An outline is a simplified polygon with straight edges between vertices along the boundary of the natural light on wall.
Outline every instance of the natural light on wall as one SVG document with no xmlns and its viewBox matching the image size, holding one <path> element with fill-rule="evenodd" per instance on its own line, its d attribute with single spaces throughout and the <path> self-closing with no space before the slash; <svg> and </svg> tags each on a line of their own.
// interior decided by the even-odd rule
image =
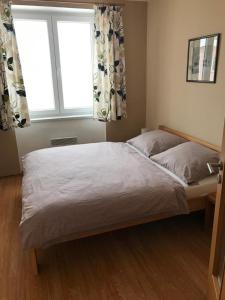
<svg viewBox="0 0 225 300">
<path fill-rule="evenodd" d="M 29 108 L 32 118 L 47 117 L 86 115 L 92 114 L 93 100 L 92 92 L 93 88 L 92 76 L 93 72 L 92 67 L 92 42 L 93 14 L 88 16 L 81 13 L 74 13 L 70 12 L 66 16 L 63 12 L 53 11 L 31 11 L 30 9 L 27 11 L 21 10 L 18 12 L 14 12 L 14 22 L 23 72 Z"/>
</svg>

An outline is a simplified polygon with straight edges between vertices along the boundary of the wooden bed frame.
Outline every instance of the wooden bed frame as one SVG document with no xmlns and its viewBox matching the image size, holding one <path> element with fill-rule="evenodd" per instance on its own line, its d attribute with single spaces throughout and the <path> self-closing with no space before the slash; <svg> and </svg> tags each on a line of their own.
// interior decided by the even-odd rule
<svg viewBox="0 0 225 300">
<path fill-rule="evenodd" d="M 124 223 L 120 223 L 103 229 L 95 230 L 87 232 L 84 232 L 71 236 L 68 240 L 78 239 L 92 236 L 112 231 L 122 229 L 133 226 L 151 222 L 161 220 L 173 216 L 169 213 L 162 213 L 156 215 L 139 219 L 133 220 L 129 222 Z M 159 129 L 160 129 L 184 138 L 190 141 L 192 141 L 214 150 L 221 153 L 221 148 L 218 146 L 212 144 L 205 141 L 184 133 L 167 127 L 160 124 Z M 203 197 L 195 198 L 187 200 L 189 206 L 190 212 L 196 212 L 194 211 L 204 210 L 206 206 L 206 196 Z M 31 261 L 34 274 L 37 275 L 38 273 L 38 268 L 37 249 L 30 249 Z"/>
</svg>

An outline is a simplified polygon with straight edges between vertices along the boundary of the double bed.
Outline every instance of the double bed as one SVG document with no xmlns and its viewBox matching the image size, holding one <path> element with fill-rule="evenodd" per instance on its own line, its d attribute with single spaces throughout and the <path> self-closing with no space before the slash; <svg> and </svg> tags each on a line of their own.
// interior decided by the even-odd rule
<svg viewBox="0 0 225 300">
<path fill-rule="evenodd" d="M 215 176 L 204 179 L 195 185 L 186 185 L 176 176 L 144 155 L 137 149 L 128 143 L 118 143 L 104 142 L 89 144 L 43 149 L 29 153 L 23 160 L 24 174 L 23 181 L 22 218 L 20 226 L 23 245 L 25 249 L 30 249 L 34 259 L 33 261 L 35 270 L 37 270 L 35 253 L 34 249 L 44 248 L 59 243 L 148 222 L 203 209 L 205 205 L 205 196 L 216 191 L 216 180 Z M 161 126 L 160 129 L 185 138 L 189 141 L 193 140 L 207 147 L 219 151 L 218 147 L 170 129 Z"/>
</svg>

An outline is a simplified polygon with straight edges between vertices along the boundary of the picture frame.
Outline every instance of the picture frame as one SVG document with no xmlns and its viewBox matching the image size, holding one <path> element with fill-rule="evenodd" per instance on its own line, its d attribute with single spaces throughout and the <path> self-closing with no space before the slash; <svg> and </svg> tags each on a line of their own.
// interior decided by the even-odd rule
<svg viewBox="0 0 225 300">
<path fill-rule="evenodd" d="M 188 40 L 188 50 L 187 65 L 186 80 L 187 82 L 206 83 L 216 83 L 218 62 L 219 51 L 221 35 L 220 33 L 213 34 L 194 38 Z"/>
</svg>

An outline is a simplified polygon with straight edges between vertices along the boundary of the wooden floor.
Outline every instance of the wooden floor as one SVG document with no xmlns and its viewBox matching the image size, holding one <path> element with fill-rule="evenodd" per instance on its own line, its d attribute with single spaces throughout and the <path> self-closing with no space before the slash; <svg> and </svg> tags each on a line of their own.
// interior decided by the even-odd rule
<svg viewBox="0 0 225 300">
<path fill-rule="evenodd" d="M 0 300 L 68 300 L 72 299 L 81 300 L 145 300 L 201 300 L 205 299 L 207 284 L 207 271 L 209 255 L 210 237 L 203 229 L 203 219 L 202 215 L 183 216 L 139 226 L 132 228 L 63 244 L 51 248 L 41 252 L 39 257 L 41 262 L 40 275 L 36 277 L 32 275 L 30 263 L 28 257 L 21 248 L 18 226 L 21 214 L 21 184 L 19 176 L 10 178 L 0 179 Z"/>
</svg>

